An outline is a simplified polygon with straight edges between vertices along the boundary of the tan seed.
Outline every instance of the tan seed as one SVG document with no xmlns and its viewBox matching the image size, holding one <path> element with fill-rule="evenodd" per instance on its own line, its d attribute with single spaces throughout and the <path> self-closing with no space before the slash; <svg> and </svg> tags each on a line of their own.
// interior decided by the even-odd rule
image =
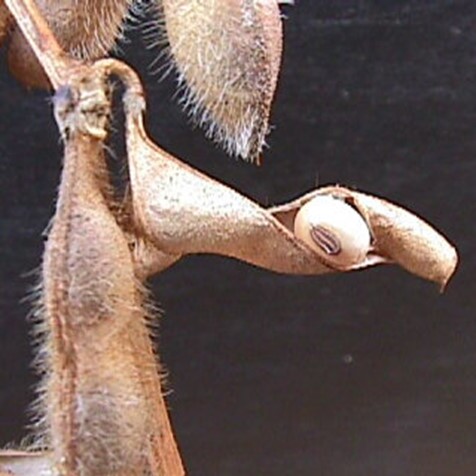
<svg viewBox="0 0 476 476">
<path fill-rule="evenodd" d="M 357 264 L 363 261 L 369 250 L 371 242 L 371 236 L 368 226 L 359 212 L 342 200 L 328 196 L 318 196 L 306 203 L 297 213 L 294 224 L 295 235 L 330 263 L 343 268 Z"/>
</svg>

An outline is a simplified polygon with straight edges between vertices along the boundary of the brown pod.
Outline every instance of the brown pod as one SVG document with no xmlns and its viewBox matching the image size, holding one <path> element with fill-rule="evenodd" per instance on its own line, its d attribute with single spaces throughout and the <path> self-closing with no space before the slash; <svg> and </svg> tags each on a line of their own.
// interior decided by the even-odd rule
<svg viewBox="0 0 476 476">
<path fill-rule="evenodd" d="M 113 48 L 117 39 L 121 36 L 123 23 L 129 8 L 133 0 L 37 0 L 37 5 L 43 14 L 62 48 L 74 58 L 92 60 L 104 56 Z M 44 88 L 49 87 L 49 81 L 37 61 L 21 31 L 17 27 L 13 34 L 8 56 L 10 72 L 27 87 Z"/>
<path fill-rule="evenodd" d="M 47 76 L 27 42 L 19 28 L 15 28 L 11 36 L 11 40 L 8 51 L 8 65 L 11 74 L 23 84 L 26 88 L 47 89 L 51 87 Z"/>
<path fill-rule="evenodd" d="M 338 186 L 327 186 L 309 193 L 289 203 L 270 209 L 272 214 L 289 229 L 295 227 L 296 218 L 301 210 L 318 197 L 331 197 L 344 201 L 358 211 L 368 225 L 372 240 L 368 254 L 362 262 L 349 266 L 346 271 L 361 269 L 380 263 L 395 263 L 408 271 L 425 279 L 436 282 L 443 289 L 456 270 L 458 259 L 458 254 L 454 246 L 441 234 L 421 218 L 410 212 L 384 199 Z"/>
<path fill-rule="evenodd" d="M 212 253 L 228 256 L 281 273 L 298 274 L 322 274 L 334 271 L 353 271 L 380 264 L 393 262 L 413 273 L 444 286 L 455 271 L 457 260 L 456 250 L 440 233 L 414 214 L 384 200 L 337 186 L 324 187 L 288 203 L 266 210 L 237 192 L 193 169 L 156 146 L 148 137 L 143 126 L 142 113 L 144 103 L 140 93 L 128 93 L 126 104 L 126 129 L 133 212 L 136 225 L 164 256 L 177 256 L 196 253 Z M 154 268 L 145 266 L 146 271 Z"/>
<path fill-rule="evenodd" d="M 49 337 L 47 341 L 49 376 L 45 384 L 46 417 L 50 431 L 55 464 L 62 474 L 93 475 L 142 475 L 145 467 L 144 457 L 147 437 L 147 405 L 144 395 L 135 344 L 131 337 L 134 327 L 141 324 L 142 315 L 128 242 L 116 222 L 101 191 L 101 162 L 96 159 L 102 152 L 102 145 L 84 137 L 72 139 L 66 146 L 65 163 L 57 210 L 47 244 L 43 264 L 43 297 L 44 317 Z"/>
<path fill-rule="evenodd" d="M 3 0 L 0 0 L 0 46 L 5 38 L 12 22 L 12 17 L 10 13 Z"/>
<path fill-rule="evenodd" d="M 65 141 L 65 158 L 55 217 L 49 234 L 43 262 L 42 325 L 46 340 L 44 347 L 46 377 L 40 405 L 46 424 L 46 437 L 41 441 L 51 447 L 55 473 L 79 476 L 134 476 L 167 474 L 173 476 L 183 476 L 184 471 L 171 429 L 161 389 L 158 365 L 155 358 L 146 321 L 147 315 L 143 290 L 135 274 L 131 236 L 121 228 L 117 207 L 111 198 L 110 181 L 103 154 L 109 108 L 108 88 L 102 81 L 103 73 L 94 71 L 92 66 L 87 79 L 73 78 L 74 86 L 59 89 L 54 99 L 55 116 Z"/>
<path fill-rule="evenodd" d="M 354 205 L 365 214 L 370 225 L 375 241 L 377 251 L 397 263 L 408 271 L 423 278 L 438 283 L 442 291 L 454 273 L 458 262 L 458 255 L 456 249 L 447 239 L 421 218 L 402 208 L 383 199 L 352 191 Z"/>
<path fill-rule="evenodd" d="M 84 102 L 69 89 L 61 90 L 55 98 L 55 114 L 62 127 L 65 139 L 65 158 L 56 212 L 46 246 L 42 267 L 43 289 L 42 307 L 45 332 L 46 377 L 43 401 L 47 431 L 46 441 L 52 446 L 54 466 L 60 474 L 88 476 L 104 475 L 137 476 L 145 474 L 149 417 L 142 367 L 155 368 L 154 361 L 150 362 L 147 347 L 140 352 L 133 338 L 146 327 L 128 241 L 112 214 L 108 190 L 108 177 L 103 156 L 103 143 L 98 139 L 77 131 L 84 129 L 82 121 L 90 121 L 97 115 L 103 114 L 107 117 L 107 101 L 93 102 L 98 85 L 92 84 L 85 94 L 84 104 L 90 105 L 83 115 L 75 110 L 75 106 Z M 95 124 L 105 123 L 99 116 Z"/>
<path fill-rule="evenodd" d="M 178 71 L 180 84 L 184 89 L 182 102 L 195 121 L 206 129 L 208 136 L 223 144 L 229 153 L 250 160 L 257 160 L 265 142 L 271 105 L 275 91 L 281 58 L 282 40 L 282 25 L 277 0 L 163 0 L 161 7 L 163 11 L 166 36 L 169 44 L 171 57 Z"/>
<path fill-rule="evenodd" d="M 127 112 L 127 146 L 135 224 L 147 239 L 166 256 L 170 257 L 196 253 L 212 253 L 232 257 L 279 273 L 300 274 L 320 274 L 332 271 L 332 263 L 316 253 L 271 215 L 254 202 L 235 191 L 195 170 L 164 151 L 150 141 L 143 128 L 142 116 Z"/>
</svg>

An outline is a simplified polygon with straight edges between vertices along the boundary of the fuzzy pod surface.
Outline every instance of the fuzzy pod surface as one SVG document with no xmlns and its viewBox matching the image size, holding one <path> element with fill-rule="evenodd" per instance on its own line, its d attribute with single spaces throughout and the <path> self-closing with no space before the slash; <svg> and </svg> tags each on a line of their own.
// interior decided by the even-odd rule
<svg viewBox="0 0 476 476">
<path fill-rule="evenodd" d="M 180 86 L 183 90 L 182 103 L 195 121 L 205 129 L 209 137 L 223 144 L 228 153 L 250 160 L 258 160 L 268 131 L 270 110 L 277 82 L 282 50 L 282 24 L 277 0 L 163 0 L 159 5 L 163 18 L 166 37 L 169 44 L 171 58 L 178 72 Z"/>
<path fill-rule="evenodd" d="M 107 54 L 114 46 L 117 40 L 122 34 L 123 24 L 133 0 L 37 0 L 37 5 L 52 30 L 60 45 L 68 54 L 77 59 L 94 60 Z M 13 31 L 8 56 L 9 67 L 12 74 L 26 86 L 33 88 L 45 88 L 50 84 L 43 70 L 20 30 L 17 28 Z M 1 6 L 0 8 L 0 27 L 1 25 Z"/>
<path fill-rule="evenodd" d="M 43 299 L 47 362 L 47 376 L 44 388 L 44 410 L 49 434 L 47 438 L 54 451 L 54 462 L 63 474 L 73 474 L 78 476 L 121 475 L 143 475 L 147 433 L 147 407 L 138 361 L 143 360 L 136 346 L 135 334 L 140 333 L 141 311 L 128 244 L 111 213 L 106 199 L 101 190 L 101 163 L 90 159 L 101 153 L 101 145 L 94 145 L 88 140 L 78 139 L 77 143 L 66 145 L 65 163 L 57 210 L 48 239 L 43 262 Z"/>
</svg>

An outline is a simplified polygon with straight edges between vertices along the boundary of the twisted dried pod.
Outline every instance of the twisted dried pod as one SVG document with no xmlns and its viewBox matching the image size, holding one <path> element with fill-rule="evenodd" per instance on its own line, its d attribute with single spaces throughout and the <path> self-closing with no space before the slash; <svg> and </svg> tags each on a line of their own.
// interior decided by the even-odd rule
<svg viewBox="0 0 476 476">
<path fill-rule="evenodd" d="M 455 247 L 449 244 L 446 238 L 434 229 L 426 222 L 416 215 L 383 199 L 360 193 L 350 193 L 343 191 L 341 195 L 347 200 L 351 201 L 366 217 L 375 238 L 375 248 L 377 252 L 397 263 L 408 271 L 423 278 L 438 283 L 443 291 L 456 269 L 458 262 L 458 255 Z"/>
<path fill-rule="evenodd" d="M 144 131 L 141 114 L 127 113 L 127 145 L 134 217 L 136 228 L 166 256 L 173 257 L 194 253 L 213 253 L 236 258 L 277 272 L 296 274 L 320 274 L 331 271 L 332 265 L 299 240 L 276 219 L 255 203 L 229 188 L 184 164 L 151 142 Z"/>
<path fill-rule="evenodd" d="M 49 237 L 43 263 L 43 313 L 47 336 L 45 347 L 47 374 L 44 398 L 49 433 L 45 440 L 53 447 L 52 464 L 54 474 L 128 476 L 151 474 L 183 475 L 183 469 L 173 445 L 163 443 L 170 431 L 156 375 L 157 371 L 145 325 L 141 291 L 136 279 L 137 263 L 131 248 L 138 243 L 146 244 L 140 253 L 143 277 L 157 265 L 165 266 L 187 253 L 212 252 L 234 257 L 280 272 L 318 274 L 331 271 L 335 263 L 317 253 L 294 234 L 297 218 L 306 204 L 323 195 L 349 203 L 361 215 L 369 229 L 373 240 L 367 255 L 344 270 L 359 269 L 376 263 L 393 261 L 426 278 L 445 284 L 456 267 L 456 251 L 446 240 L 422 220 L 394 205 L 379 199 L 338 187 L 320 189 L 289 204 L 266 210 L 232 190 L 193 170 L 157 147 L 148 139 L 142 124 L 143 103 L 140 88 L 128 95 L 126 116 L 134 217 L 138 227 L 136 241 L 131 242 L 114 215 L 108 190 L 109 183 L 102 153 L 109 105 L 104 86 L 94 75 L 97 64 L 83 69 L 91 75 L 84 83 L 61 90 L 55 99 L 55 113 L 65 140 L 65 162 L 56 215 Z M 77 68 L 72 64 L 69 77 L 76 78 Z M 32 35 L 32 42 L 41 35 Z"/>
<path fill-rule="evenodd" d="M 277 0 L 164 0 L 159 4 L 163 15 L 166 38 L 169 44 L 171 58 L 178 71 L 180 83 L 184 90 L 183 103 L 197 123 L 205 127 L 209 136 L 225 145 L 226 150 L 231 154 L 252 160 L 257 159 L 263 147 L 268 129 L 268 120 L 280 65 L 282 42 L 282 28 L 279 9 Z"/>
<path fill-rule="evenodd" d="M 77 59 L 92 60 L 106 55 L 114 46 L 117 40 L 121 35 L 124 21 L 130 7 L 134 0 L 37 0 L 36 3 L 62 48 L 73 57 Z M 16 28 L 12 34 L 8 58 L 10 70 L 15 77 L 28 87 L 36 87 L 43 88 L 48 87 L 49 82 L 43 70 L 19 28 Z"/>
<path fill-rule="evenodd" d="M 395 263 L 412 273 L 423 278 L 438 283 L 443 290 L 455 271 L 458 263 L 458 256 L 455 247 L 449 243 L 447 239 L 430 225 L 418 216 L 386 200 L 339 186 L 327 186 L 305 195 L 289 203 L 270 209 L 271 213 L 289 229 L 293 229 L 297 214 L 308 203 L 320 197 L 332 197 L 346 202 L 359 212 L 366 222 L 372 237 L 372 243 L 365 260 L 352 266 L 351 269 L 360 269 L 372 263 Z"/>
<path fill-rule="evenodd" d="M 383 200 L 340 187 L 325 187 L 286 204 L 266 210 L 235 191 L 198 172 L 164 151 L 150 141 L 143 127 L 142 116 L 143 102 L 130 94 L 126 115 L 127 146 L 131 181 L 133 212 L 137 227 L 164 255 L 176 256 L 194 253 L 214 253 L 231 257 L 278 272 L 296 274 L 323 274 L 333 270 L 351 271 L 383 263 L 395 262 L 412 273 L 445 286 L 457 266 L 457 251 L 444 237 L 422 220 L 404 209 Z M 358 215 L 361 237 L 355 253 L 350 260 L 339 261 L 330 253 L 318 252 L 311 242 L 300 239 L 295 233 L 297 216 L 314 198 L 320 207 L 331 207 L 324 212 L 341 244 L 355 239 L 353 225 L 335 213 L 334 201 L 339 200 L 346 207 L 352 206 L 352 213 Z"/>
</svg>

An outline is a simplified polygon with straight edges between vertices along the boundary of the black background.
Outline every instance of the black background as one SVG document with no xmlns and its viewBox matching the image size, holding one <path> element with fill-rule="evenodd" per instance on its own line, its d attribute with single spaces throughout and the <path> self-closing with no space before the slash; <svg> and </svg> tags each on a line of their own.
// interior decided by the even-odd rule
<svg viewBox="0 0 476 476">
<path fill-rule="evenodd" d="M 136 31 L 121 49 L 146 79 L 149 98 L 148 128 L 156 141 L 188 162 L 266 205 L 287 201 L 319 184 L 339 183 L 384 196 L 421 214 L 446 234 L 460 249 L 461 264 L 445 295 L 439 295 L 435 287 L 390 266 L 349 275 L 309 278 L 279 276 L 231 260 L 215 257 L 189 257 L 151 282 L 156 298 L 165 312 L 160 321 L 160 348 L 173 392 L 168 400 L 179 443 L 190 475 L 469 476 L 476 474 L 476 335 L 475 294 L 476 248 L 474 242 L 476 155 L 476 3 L 472 0 L 300 0 L 295 7 L 286 7 L 284 62 L 272 118 L 275 126 L 262 168 L 231 160 L 191 128 L 173 98 L 174 79 L 160 82 L 151 65 L 159 51 L 146 48 Z M 36 280 L 31 272 L 39 265 L 43 246 L 42 233 L 53 213 L 60 168 L 61 148 L 46 94 L 27 94 L 6 74 L 2 56 L 0 80 L 0 444 L 20 440 L 35 378 L 29 367 L 31 353 L 27 315 L 31 304 L 22 300 Z"/>
</svg>

